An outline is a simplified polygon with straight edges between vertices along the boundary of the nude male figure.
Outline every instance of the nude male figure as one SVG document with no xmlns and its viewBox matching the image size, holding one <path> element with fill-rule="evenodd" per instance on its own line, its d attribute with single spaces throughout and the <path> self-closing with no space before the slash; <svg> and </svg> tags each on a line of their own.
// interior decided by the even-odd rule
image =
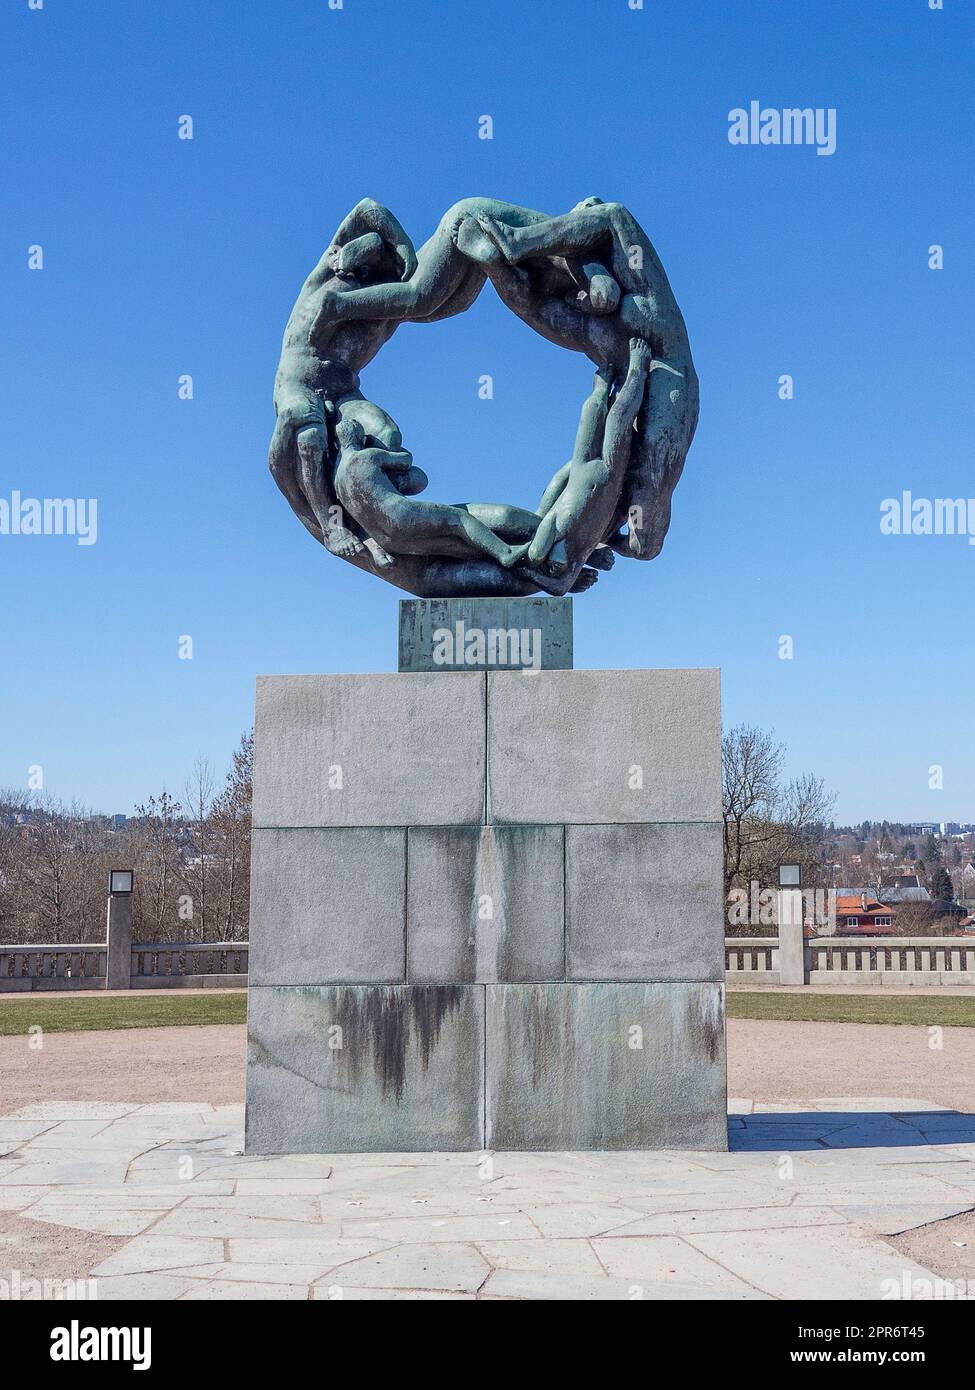
<svg viewBox="0 0 975 1390">
<path fill-rule="evenodd" d="M 345 418 L 336 427 L 339 456 L 334 485 L 340 501 L 385 552 L 389 563 L 395 564 L 395 554 L 444 556 L 454 558 L 487 555 L 509 570 L 528 550 L 528 540 L 517 546 L 504 541 L 475 515 L 473 509 L 415 499 L 415 495 L 427 486 L 426 474 L 414 465 L 410 451 L 366 446 L 366 433 L 357 419 Z"/>
<path fill-rule="evenodd" d="M 372 199 L 364 199 L 346 217 L 325 253 L 304 282 L 286 326 L 274 389 L 276 425 L 269 452 L 270 472 L 309 531 L 333 553 L 348 559 L 362 551 L 363 543 L 344 523 L 330 476 L 328 432 L 336 401 L 358 399 L 369 414 L 368 432 L 381 442 L 393 448 L 396 425 L 385 412 L 362 398 L 358 374 L 398 326 L 396 321 L 333 325 L 321 334 L 313 349 L 308 332 L 328 288 L 378 276 L 410 278 L 417 265 L 411 240 L 392 214 Z"/>
<path fill-rule="evenodd" d="M 627 370 L 630 337 L 638 334 L 651 344 L 654 365 L 646 384 L 628 468 L 615 512 L 602 540 L 617 553 L 649 559 L 658 554 L 669 526 L 671 499 L 694 434 L 698 416 L 699 386 L 683 319 L 656 251 L 623 206 L 591 201 L 563 217 L 517 229 L 487 225 L 484 232 L 509 249 L 512 259 L 486 263 L 487 273 L 500 297 L 516 314 L 548 340 L 584 352 L 598 365 L 609 364 L 620 375 Z M 606 260 L 624 292 L 616 312 L 602 315 L 582 311 L 576 302 L 542 293 L 535 278 L 522 267 L 543 248 L 576 256 L 598 254 Z"/>
<path fill-rule="evenodd" d="M 598 369 L 591 394 L 583 406 L 571 461 L 556 473 L 537 507 L 542 518 L 527 552 L 528 561 L 536 566 L 548 561 L 549 572 L 559 574 L 568 568 L 569 560 L 562 542 L 576 533 L 591 539 L 602 537 L 612 520 L 629 460 L 636 418 L 641 406 L 646 380 L 652 365 L 651 347 L 640 337 L 630 339 L 630 358 L 626 377 L 611 405 L 610 397 L 614 376 L 612 369 Z"/>
<path fill-rule="evenodd" d="M 479 219 L 517 229 L 553 221 L 543 213 L 491 198 L 470 198 L 459 201 L 444 214 L 433 236 L 419 249 L 415 274 L 398 282 L 386 281 L 357 288 L 337 282 L 324 288 L 309 330 L 310 341 L 321 351 L 323 340 L 341 323 L 391 319 L 429 322 L 461 312 L 473 303 L 484 284 L 488 266 L 504 257 L 493 236 L 485 234 Z M 568 260 L 548 257 L 546 294 L 571 294 L 580 308 L 598 314 L 609 314 L 617 308 L 621 291 L 604 266 L 585 256 Z M 579 209 L 589 206 L 592 200 L 586 199 Z"/>
</svg>

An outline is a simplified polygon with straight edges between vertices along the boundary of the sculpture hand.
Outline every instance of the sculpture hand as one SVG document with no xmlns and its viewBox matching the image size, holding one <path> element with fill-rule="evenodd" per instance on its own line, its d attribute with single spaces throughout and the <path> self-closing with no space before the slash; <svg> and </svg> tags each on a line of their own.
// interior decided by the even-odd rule
<svg viewBox="0 0 975 1390">
<path fill-rule="evenodd" d="M 343 292 L 326 287 L 322 289 L 319 306 L 308 332 L 308 341 L 311 346 L 316 346 L 323 336 L 343 318 L 340 308 L 343 297 Z"/>
<path fill-rule="evenodd" d="M 411 243 L 407 242 L 396 246 L 395 251 L 402 267 L 400 279 L 404 281 L 409 280 L 417 269 L 417 259 L 415 251 Z"/>
</svg>

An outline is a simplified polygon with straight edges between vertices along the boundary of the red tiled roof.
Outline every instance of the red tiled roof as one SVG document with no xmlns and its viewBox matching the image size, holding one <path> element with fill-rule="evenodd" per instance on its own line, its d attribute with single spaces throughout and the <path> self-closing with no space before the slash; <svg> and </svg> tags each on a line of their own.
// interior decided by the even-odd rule
<svg viewBox="0 0 975 1390">
<path fill-rule="evenodd" d="M 837 916 L 853 915 L 867 917 L 878 915 L 893 915 L 893 909 L 874 898 L 868 897 L 866 909 L 864 908 L 862 898 L 858 896 L 838 896 L 836 900 L 836 910 Z"/>
</svg>

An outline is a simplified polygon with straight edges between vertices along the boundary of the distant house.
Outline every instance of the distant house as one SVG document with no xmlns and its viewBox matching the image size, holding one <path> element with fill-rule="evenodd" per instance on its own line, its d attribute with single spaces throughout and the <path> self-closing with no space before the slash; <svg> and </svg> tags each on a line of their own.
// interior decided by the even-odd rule
<svg viewBox="0 0 975 1390">
<path fill-rule="evenodd" d="M 965 865 L 961 877 L 961 896 L 966 900 L 975 899 L 975 860 Z"/>
<path fill-rule="evenodd" d="M 920 882 L 919 876 L 915 873 L 909 874 L 899 874 L 893 877 L 890 882 L 881 884 L 880 894 L 887 903 L 893 906 L 899 903 L 908 901 L 925 902 L 930 902 L 930 893 Z"/>
<path fill-rule="evenodd" d="M 837 895 L 836 904 L 836 935 L 873 935 L 878 936 L 890 934 L 893 928 L 894 915 L 890 905 L 875 898 L 865 891 L 859 894 Z"/>
</svg>

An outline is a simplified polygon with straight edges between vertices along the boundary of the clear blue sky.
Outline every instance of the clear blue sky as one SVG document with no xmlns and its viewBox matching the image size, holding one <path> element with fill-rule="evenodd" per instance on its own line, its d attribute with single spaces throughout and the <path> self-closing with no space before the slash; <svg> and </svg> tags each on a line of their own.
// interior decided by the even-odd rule
<svg viewBox="0 0 975 1390">
<path fill-rule="evenodd" d="M 119 812 L 165 784 L 178 792 L 198 755 L 221 769 L 251 716 L 254 673 L 394 670 L 397 591 L 327 555 L 307 537 L 266 473 L 272 381 L 283 327 L 298 287 L 347 210 L 366 193 L 388 204 L 420 244 L 453 200 L 484 193 L 559 213 L 591 193 L 627 203 L 655 241 L 685 314 L 702 383 L 702 414 L 660 559 L 622 563 L 575 606 L 578 666 L 721 666 L 725 724 L 743 720 L 775 729 L 794 770 L 821 773 L 838 794 L 837 818 L 975 819 L 972 604 L 975 549 L 962 537 L 882 537 L 879 502 L 905 488 L 925 497 L 973 496 L 973 5 L 966 0 L 817 0 L 652 0 L 635 13 L 624 0 L 349 0 L 336 12 L 323 0 L 44 0 L 7 0 L 0 23 L 5 117 L 0 293 L 4 304 L 0 495 L 97 497 L 99 540 L 86 548 L 65 537 L 1 537 L 0 784 L 24 784 L 30 764 L 43 765 L 46 791 Z M 440 499 L 496 499 L 531 504 L 568 453 L 591 365 L 536 337 L 485 291 L 470 313 L 437 325 L 403 327 L 363 377 L 364 389 L 395 416 Z M 750 103 L 837 108 L 837 151 L 729 144 L 728 112 Z M 27 270 L 27 247 L 44 246 L 44 270 Z M 494 375 L 494 401 L 477 399 L 480 374 Z M 945 246 L 945 269 L 928 269 L 929 244 Z M 795 376 L 795 400 L 778 399 L 780 374 Z M 194 400 L 176 398 L 180 374 L 193 374 Z M 494 141 L 476 138 L 480 115 L 494 116 Z M 193 116 L 193 142 L 176 138 L 180 115 Z M 944 790 L 928 790 L 930 765 L 944 766 Z M 194 637 L 194 660 L 178 660 L 180 635 Z M 794 660 L 778 659 L 780 635 L 793 637 Z"/>
</svg>

